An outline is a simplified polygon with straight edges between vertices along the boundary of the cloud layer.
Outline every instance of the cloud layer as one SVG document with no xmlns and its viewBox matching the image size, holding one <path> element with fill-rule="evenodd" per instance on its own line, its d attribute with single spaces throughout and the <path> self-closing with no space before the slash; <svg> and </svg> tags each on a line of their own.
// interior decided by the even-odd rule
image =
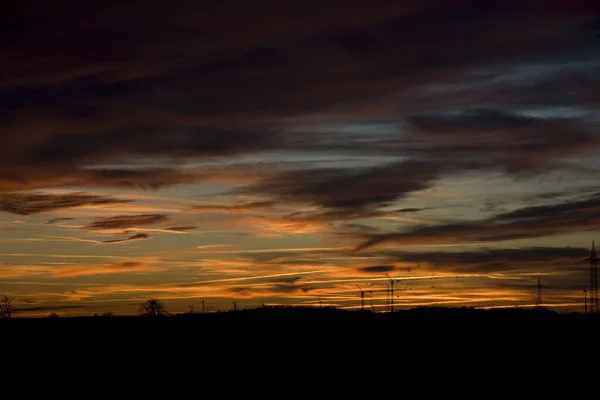
<svg viewBox="0 0 600 400">
<path fill-rule="evenodd" d="M 267 192 L 338 207 L 393 199 L 431 183 L 445 167 L 465 158 L 462 167 L 502 167 L 514 172 L 547 167 L 569 155 L 592 152 L 598 143 L 581 118 L 512 115 L 515 105 L 578 106 L 596 105 L 599 79 L 597 72 L 597 15 L 578 3 L 552 2 L 543 6 L 534 1 L 481 4 L 475 1 L 454 1 L 401 4 L 389 1 L 367 6 L 364 2 L 292 2 L 283 8 L 272 1 L 262 1 L 249 9 L 244 2 L 234 2 L 237 13 L 224 6 L 205 7 L 188 3 L 167 7 L 153 0 L 150 13 L 141 13 L 136 6 L 113 4 L 100 13 L 65 0 L 51 7 L 35 0 L 13 8 L 7 33 L 12 40 L 1 45 L 10 62 L 1 67 L 5 114 L 0 135 L 0 155 L 8 166 L 0 175 L 0 189 L 23 189 L 67 185 L 159 187 L 199 181 L 204 177 L 177 167 L 193 160 L 279 150 L 346 150 L 376 154 L 390 151 L 411 161 L 380 169 L 295 171 L 281 175 L 281 179 L 299 179 L 306 187 L 285 187 L 269 180 L 259 187 Z M 403 182 L 366 198 L 355 198 L 342 190 L 340 200 L 323 193 L 316 198 L 312 193 L 336 178 L 348 185 L 368 185 L 388 174 L 400 175 Z M 399 127 L 399 133 L 377 141 L 377 133 L 368 139 L 336 130 L 335 123 L 361 122 L 384 118 Z M 313 121 L 315 113 L 323 115 L 327 137 L 295 120 Z M 170 167 L 147 165 L 149 160 L 169 161 Z M 560 96 L 549 93 L 554 82 L 560 85 Z M 424 174 L 409 181 L 407 170 Z M 494 150 L 490 157 L 476 157 L 484 151 Z"/>
</svg>

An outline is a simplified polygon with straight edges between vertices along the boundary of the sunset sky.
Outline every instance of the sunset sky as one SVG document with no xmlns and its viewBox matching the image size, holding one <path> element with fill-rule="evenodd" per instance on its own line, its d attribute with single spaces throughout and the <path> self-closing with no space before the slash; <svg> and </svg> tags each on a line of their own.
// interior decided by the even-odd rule
<svg viewBox="0 0 600 400">
<path fill-rule="evenodd" d="M 119 314 L 136 314 L 140 303 L 151 298 L 161 299 L 171 312 L 201 311 L 203 298 L 208 312 L 281 304 L 361 308 L 359 285 L 365 292 L 365 307 L 387 312 L 387 274 L 396 280 L 396 308 L 426 305 L 491 307 L 534 305 L 538 276 L 544 285 L 544 304 L 558 311 L 583 310 L 583 289 L 589 285 L 589 266 L 585 261 L 593 240 L 600 240 L 600 12 L 594 1 L 508 1 L 455 0 L 385 1 L 319 0 L 45 1 L 21 0 L 4 7 L 0 19 L 0 294 L 14 297 L 16 316 Z"/>
</svg>

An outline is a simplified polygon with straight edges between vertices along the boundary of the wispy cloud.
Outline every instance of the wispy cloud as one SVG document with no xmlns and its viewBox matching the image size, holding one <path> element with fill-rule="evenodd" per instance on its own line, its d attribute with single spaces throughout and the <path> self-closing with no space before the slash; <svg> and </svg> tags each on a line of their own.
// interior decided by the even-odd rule
<svg viewBox="0 0 600 400">
<path fill-rule="evenodd" d="M 72 265 L 65 265 L 53 269 L 53 276 L 57 278 L 63 278 L 80 276 L 91 275 L 119 274 L 122 273 L 136 273 L 155 272 L 162 269 L 150 262 L 134 261 L 123 261 L 118 263 L 100 264 Z"/>
<path fill-rule="evenodd" d="M 390 272 L 395 270 L 395 266 L 391 265 L 381 265 L 377 266 L 368 266 L 359 268 L 360 272 L 375 273 L 379 273 Z"/>
<path fill-rule="evenodd" d="M 469 242 L 490 242 L 511 240 L 523 238 L 536 238 L 543 237 L 576 231 L 589 231 L 598 229 L 600 225 L 600 219 L 597 214 L 600 204 L 600 195 L 595 194 L 583 199 L 559 204 L 527 207 L 504 213 L 487 219 L 474 221 L 443 224 L 432 226 L 420 226 L 403 232 L 385 233 L 376 234 L 358 246 L 356 250 L 365 250 L 371 247 L 385 243 L 406 244 L 423 244 L 441 242 L 460 243 L 464 241 Z"/>
<path fill-rule="evenodd" d="M 5 192 L 0 194 L 0 211 L 21 215 L 28 215 L 88 205 L 93 205 L 123 203 L 129 202 L 132 200 L 114 198 L 106 196 L 77 193 L 57 195 L 34 193 Z M 52 224 L 66 219 L 61 218 L 59 219 L 54 219 Z"/>
<path fill-rule="evenodd" d="M 55 224 L 57 223 L 69 221 L 74 219 L 75 218 L 67 217 L 57 217 L 59 218 L 54 218 L 47 221 L 46 220 L 46 224 Z"/>
<path fill-rule="evenodd" d="M 198 205 L 194 206 L 189 210 L 194 212 L 219 213 L 241 213 L 254 212 L 258 210 L 265 210 L 269 209 L 277 203 L 273 201 L 261 201 L 259 202 L 255 202 L 231 205 Z"/>
<path fill-rule="evenodd" d="M 133 235 L 123 239 L 116 239 L 103 241 L 100 243 L 107 244 L 119 244 L 126 243 L 139 240 L 149 239 L 150 235 L 143 233 L 139 233 L 134 235 Z"/>
<path fill-rule="evenodd" d="M 196 229 L 198 227 L 194 226 L 191 226 L 188 225 L 184 226 L 180 226 L 165 228 L 165 230 L 177 232 L 182 232 Z"/>
<path fill-rule="evenodd" d="M 133 228 L 142 225 L 151 225 L 168 221 L 169 219 L 166 214 L 142 214 L 138 215 L 122 215 L 96 220 L 85 226 L 86 229 L 98 230 L 115 229 L 120 229 Z"/>
</svg>

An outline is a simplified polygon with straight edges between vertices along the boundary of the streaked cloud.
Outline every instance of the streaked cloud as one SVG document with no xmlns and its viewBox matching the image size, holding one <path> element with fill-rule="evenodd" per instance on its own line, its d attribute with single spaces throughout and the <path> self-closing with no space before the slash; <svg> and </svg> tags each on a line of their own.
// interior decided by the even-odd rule
<svg viewBox="0 0 600 400">
<path fill-rule="evenodd" d="M 116 239 L 103 241 L 100 243 L 109 244 L 116 244 L 132 242 L 132 241 L 148 239 L 150 238 L 150 235 L 143 233 L 138 233 L 123 239 Z"/>
<path fill-rule="evenodd" d="M 112 229 L 123 229 L 132 228 L 143 225 L 151 225 L 168 221 L 169 219 L 166 214 L 141 214 L 137 215 L 122 215 L 96 220 L 85 226 L 85 228 L 94 230 L 101 229 L 99 230 Z"/>
<path fill-rule="evenodd" d="M 182 232 L 197 229 L 197 228 L 198 227 L 186 225 L 188 226 L 181 226 L 171 227 L 165 228 L 165 230 L 178 232 Z"/>
<path fill-rule="evenodd" d="M 559 204 L 526 207 L 505 213 L 483 220 L 452 223 L 430 226 L 422 226 L 410 229 L 404 232 L 386 233 L 375 234 L 368 240 L 358 246 L 356 250 L 364 250 L 374 246 L 386 243 L 405 244 L 421 244 L 441 242 L 451 243 L 472 242 L 491 242 L 511 240 L 523 238 L 538 238 L 577 231 L 592 231 L 600 228 L 600 220 L 597 213 L 600 203 L 600 195 L 594 194 L 583 199 Z"/>
<path fill-rule="evenodd" d="M 75 218 L 65 217 L 57 217 L 59 218 L 54 218 L 47 221 L 46 220 L 46 224 L 55 224 L 57 223 L 70 221 L 74 219 Z"/>
<path fill-rule="evenodd" d="M 360 272 L 375 273 L 381 273 L 390 272 L 395 270 L 395 266 L 391 265 L 381 265 L 377 266 L 368 266 L 359 268 Z"/>
<path fill-rule="evenodd" d="M 38 193 L 0 192 L 0 211 L 6 212 L 19 215 L 28 215 L 89 205 L 96 205 L 122 203 L 130 202 L 132 200 L 114 198 L 105 196 L 96 195 L 81 193 L 76 193 L 57 195 L 53 195 Z"/>
<path fill-rule="evenodd" d="M 104 264 L 69 265 L 59 266 L 53 270 L 53 276 L 57 278 L 62 278 L 92 275 L 132 273 L 154 272 L 161 269 L 147 262 L 135 261 L 125 261 L 121 262 Z"/>
<path fill-rule="evenodd" d="M 276 204 L 275 202 L 271 201 L 261 201 L 259 202 L 255 202 L 232 205 L 201 205 L 193 206 L 190 210 L 197 212 L 222 212 L 241 213 L 259 210 L 263 210 L 268 209 Z"/>
</svg>

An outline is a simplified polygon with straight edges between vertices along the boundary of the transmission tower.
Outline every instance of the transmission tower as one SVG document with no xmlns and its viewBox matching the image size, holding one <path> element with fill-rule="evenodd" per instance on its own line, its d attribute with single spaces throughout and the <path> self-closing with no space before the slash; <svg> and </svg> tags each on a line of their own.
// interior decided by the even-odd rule
<svg viewBox="0 0 600 400">
<path fill-rule="evenodd" d="M 542 278 L 538 277 L 537 289 L 536 308 L 540 308 L 543 303 L 542 298 L 542 290 L 541 279 Z"/>
<path fill-rule="evenodd" d="M 360 292 L 361 302 L 361 311 L 364 311 L 364 297 L 365 291 L 360 288 L 360 286 L 356 285 Z"/>
<path fill-rule="evenodd" d="M 390 284 L 390 312 L 394 312 L 394 281 L 390 276 L 386 274 L 387 278 L 388 277 Z"/>
<path fill-rule="evenodd" d="M 598 294 L 598 280 L 597 263 L 599 259 L 596 254 L 595 245 L 592 241 L 592 247 L 590 257 L 585 260 L 590 261 L 590 303 L 590 313 L 594 314 L 600 312 L 600 306 Z"/>
<path fill-rule="evenodd" d="M 549 286 L 542 285 L 540 276 L 537 279 L 537 283 L 535 286 L 537 293 L 535 305 L 536 309 L 542 307 L 543 303 L 542 290 L 544 288 L 549 288 Z"/>
</svg>

